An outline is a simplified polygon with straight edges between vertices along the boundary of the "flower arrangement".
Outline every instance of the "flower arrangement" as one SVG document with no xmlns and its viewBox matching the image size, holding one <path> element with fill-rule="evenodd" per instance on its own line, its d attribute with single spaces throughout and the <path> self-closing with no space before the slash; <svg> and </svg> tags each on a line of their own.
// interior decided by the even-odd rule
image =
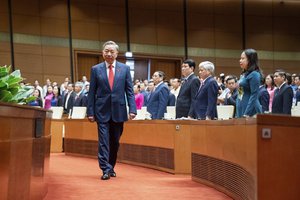
<svg viewBox="0 0 300 200">
<path fill-rule="evenodd" d="M 34 86 L 21 86 L 20 83 L 25 79 L 21 77 L 21 73 L 20 70 L 16 70 L 11 73 L 10 74 L 11 68 L 11 66 L 5 66 L 0 66 L 0 102 L 6 102 L 22 104 L 26 104 L 31 101 L 35 100 L 35 97 L 31 96 L 34 90 Z"/>
</svg>

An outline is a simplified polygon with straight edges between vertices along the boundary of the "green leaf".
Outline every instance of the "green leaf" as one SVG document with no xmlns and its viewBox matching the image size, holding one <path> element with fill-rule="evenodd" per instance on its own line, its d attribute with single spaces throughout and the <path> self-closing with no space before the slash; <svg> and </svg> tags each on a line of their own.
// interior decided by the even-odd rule
<svg viewBox="0 0 300 200">
<path fill-rule="evenodd" d="M 1 67 L 0 65 L 0 78 L 8 75 L 10 71 L 11 67 L 11 66 L 6 67 L 8 66 L 3 66 Z"/>
<path fill-rule="evenodd" d="M 4 90 L 2 91 L 0 91 L 0 101 L 5 102 L 10 102 L 10 100 L 11 100 L 13 96 L 12 96 L 11 92 Z"/>
</svg>

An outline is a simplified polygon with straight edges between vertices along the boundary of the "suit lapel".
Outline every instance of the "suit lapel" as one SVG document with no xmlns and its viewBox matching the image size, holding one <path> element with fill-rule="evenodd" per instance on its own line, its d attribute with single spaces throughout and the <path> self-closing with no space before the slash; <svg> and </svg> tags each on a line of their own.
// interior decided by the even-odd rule
<svg viewBox="0 0 300 200">
<path fill-rule="evenodd" d="M 114 77 L 114 81 L 113 88 L 116 86 L 120 76 L 121 72 L 121 68 L 118 62 L 116 62 L 115 71 Z"/>
<path fill-rule="evenodd" d="M 109 81 L 108 79 L 106 66 L 104 61 L 101 65 L 100 63 L 99 70 L 100 81 L 101 79 L 104 80 L 106 87 L 110 89 Z"/>
</svg>

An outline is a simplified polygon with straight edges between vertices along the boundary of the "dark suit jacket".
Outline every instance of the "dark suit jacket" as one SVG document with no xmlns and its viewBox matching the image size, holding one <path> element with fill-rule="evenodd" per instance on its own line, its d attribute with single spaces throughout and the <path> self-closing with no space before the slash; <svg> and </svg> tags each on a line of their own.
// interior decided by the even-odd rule
<svg viewBox="0 0 300 200">
<path fill-rule="evenodd" d="M 63 108 L 64 106 L 64 111 L 65 113 L 69 113 L 71 109 L 73 109 L 75 98 L 76 95 L 74 91 L 72 91 L 71 95 L 68 100 L 67 105 L 67 110 L 65 107 L 66 102 L 68 93 L 65 95 L 64 99 Z"/>
<path fill-rule="evenodd" d="M 176 98 L 174 94 L 170 92 L 169 93 L 168 103 L 167 106 L 175 106 L 176 100 Z"/>
<path fill-rule="evenodd" d="M 184 81 L 184 83 L 182 83 L 179 93 L 177 97 L 176 104 L 176 118 L 187 117 L 188 117 L 188 113 L 191 112 L 191 107 L 192 101 L 195 96 L 196 95 L 200 85 L 200 80 L 193 74 L 189 76 L 187 80 Z"/>
<path fill-rule="evenodd" d="M 166 113 L 166 109 L 169 97 L 169 90 L 167 86 L 163 83 L 161 83 L 156 89 L 155 87 L 155 91 L 153 91 L 148 102 L 147 109 L 147 110 L 151 115 L 152 119 L 162 119 L 164 116 L 165 111 Z"/>
<path fill-rule="evenodd" d="M 218 85 L 215 79 L 211 76 L 205 80 L 205 81 L 203 85 L 198 91 L 192 103 L 192 111 L 188 115 L 196 119 L 206 119 L 204 118 L 208 117 L 211 119 L 217 118 L 217 103 L 218 89 Z"/>
<path fill-rule="evenodd" d="M 291 115 L 291 111 L 293 99 L 293 91 L 291 87 L 285 83 L 284 84 L 280 89 L 278 87 L 275 91 L 275 92 L 272 104 L 272 113 L 285 114 Z"/>
<path fill-rule="evenodd" d="M 82 91 L 78 97 L 77 98 L 77 93 L 75 96 L 74 106 L 81 107 L 87 106 L 86 104 L 86 100 L 84 100 L 88 97 L 87 96 L 86 97 Z"/>
<path fill-rule="evenodd" d="M 264 86 L 260 86 L 258 96 L 259 101 L 262 107 L 262 113 L 266 112 L 264 111 L 269 111 L 269 106 L 270 96 L 267 90 Z"/>
<path fill-rule="evenodd" d="M 129 113 L 137 113 L 136 109 L 134 93 L 132 87 L 132 81 L 130 73 L 130 67 L 120 62 L 116 62 L 113 88 L 111 89 L 109 84 L 105 62 L 103 62 L 92 67 L 91 71 L 90 86 L 88 97 L 87 116 L 94 116 L 98 122 L 107 122 L 111 119 L 115 122 L 123 122 L 128 120 L 127 110 L 125 97 L 127 101 L 129 108 Z"/>
</svg>

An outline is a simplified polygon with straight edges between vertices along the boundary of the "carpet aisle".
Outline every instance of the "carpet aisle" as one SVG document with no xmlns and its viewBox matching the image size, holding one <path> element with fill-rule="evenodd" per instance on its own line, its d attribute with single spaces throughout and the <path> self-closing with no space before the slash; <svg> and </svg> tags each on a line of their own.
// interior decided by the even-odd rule
<svg viewBox="0 0 300 200">
<path fill-rule="evenodd" d="M 50 159 L 50 174 L 48 178 L 49 182 L 48 193 L 45 200 L 63 200 L 67 199 L 82 200 L 124 200 L 182 200 L 186 199 L 191 200 L 195 199 L 200 200 L 227 200 L 231 199 L 226 195 L 214 189 L 192 181 L 190 176 L 186 175 L 175 175 L 146 168 L 119 163 L 118 162 L 115 169 L 118 177 L 105 181 L 100 180 L 100 176 L 101 174 L 96 159 L 72 156 L 67 156 L 61 153 L 59 154 L 51 154 Z"/>
</svg>

